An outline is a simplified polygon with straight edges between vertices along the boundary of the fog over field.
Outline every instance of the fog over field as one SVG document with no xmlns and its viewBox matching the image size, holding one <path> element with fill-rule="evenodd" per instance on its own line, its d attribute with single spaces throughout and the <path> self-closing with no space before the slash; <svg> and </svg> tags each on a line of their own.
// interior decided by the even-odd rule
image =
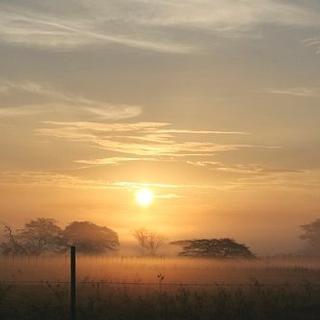
<svg viewBox="0 0 320 320">
<path fill-rule="evenodd" d="M 246 284 L 250 285 L 257 281 L 263 284 L 302 284 L 306 282 L 320 282 L 320 259 L 312 258 L 266 258 L 255 261 L 237 260 L 230 261 L 206 259 L 169 258 L 121 257 L 82 256 L 78 257 L 78 278 L 79 282 L 83 281 L 119 283 L 153 284 L 156 288 L 159 282 L 158 274 L 165 276 L 161 284 L 176 284 L 177 286 L 187 284 L 197 284 L 204 285 L 225 284 L 229 285 Z M 69 256 L 63 257 L 31 257 L 1 258 L 0 281 L 63 281 L 69 281 Z"/>
</svg>

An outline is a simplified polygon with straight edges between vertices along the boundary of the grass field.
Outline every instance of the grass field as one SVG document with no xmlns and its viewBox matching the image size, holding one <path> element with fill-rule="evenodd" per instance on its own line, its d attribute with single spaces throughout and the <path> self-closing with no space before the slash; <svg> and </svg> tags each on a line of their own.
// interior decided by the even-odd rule
<svg viewBox="0 0 320 320">
<path fill-rule="evenodd" d="M 255 261 L 222 261 L 174 258 L 78 257 L 78 319 L 318 319 L 320 312 L 320 259 L 262 259 Z M 0 261 L 0 319 L 9 320 L 30 319 L 68 319 L 68 287 L 69 265 L 68 257 L 10 258 L 2 257 Z"/>
</svg>

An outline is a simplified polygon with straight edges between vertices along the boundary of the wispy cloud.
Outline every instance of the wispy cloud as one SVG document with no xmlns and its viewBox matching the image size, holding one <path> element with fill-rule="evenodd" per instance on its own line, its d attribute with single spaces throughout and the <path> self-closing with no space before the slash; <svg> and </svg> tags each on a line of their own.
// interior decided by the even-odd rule
<svg viewBox="0 0 320 320">
<path fill-rule="evenodd" d="M 0 105 L 0 116 L 5 117 L 12 117 L 30 115 L 37 113 L 42 113 L 49 112 L 52 110 L 62 110 L 66 112 L 73 110 L 79 114 L 83 113 L 100 120 L 115 120 L 131 118 L 139 115 L 142 111 L 142 107 L 138 106 L 122 104 L 112 104 L 94 100 L 88 99 L 78 95 L 62 92 L 50 86 L 33 82 L 16 82 L 0 80 L 0 94 L 7 97 L 11 95 L 13 97 L 19 93 L 30 94 L 33 98 L 30 102 L 34 100 L 34 97 L 39 97 L 43 99 L 36 103 L 31 104 L 27 103 L 19 104 L 14 106 Z"/>
<path fill-rule="evenodd" d="M 61 7 L 73 5 L 79 15 L 72 14 L 68 15 L 55 14 L 52 6 L 48 5 L 47 9 L 42 6 L 43 10 L 38 10 L 17 5 L 0 4 L 0 38 L 6 42 L 48 48 L 67 49 L 90 45 L 116 44 L 136 48 L 144 49 L 161 52 L 180 53 L 184 53 L 192 51 L 193 47 L 172 41 L 168 41 L 164 36 L 162 39 L 156 39 L 150 38 L 146 32 L 138 34 L 134 32 L 110 30 L 103 26 L 112 20 L 124 23 L 124 17 L 111 16 L 108 14 L 103 20 L 101 14 L 100 9 L 108 10 L 108 2 L 98 8 L 96 13 L 78 2 L 70 1 L 70 4 L 60 2 Z M 121 13 L 121 6 L 119 6 L 119 13 Z"/>
<path fill-rule="evenodd" d="M 190 156 L 211 156 L 218 152 L 223 152 L 256 147 L 249 144 L 223 144 L 215 142 L 214 136 L 226 134 L 241 135 L 245 134 L 244 132 L 216 131 L 212 130 L 199 131 L 190 129 L 186 130 L 170 129 L 171 125 L 168 123 L 148 122 L 126 123 L 116 123 L 110 124 L 87 122 L 52 122 L 44 122 L 48 127 L 35 130 L 38 135 L 45 136 L 73 141 L 80 141 L 95 145 L 99 148 L 107 151 L 126 156 L 124 161 L 133 161 L 133 157 L 159 159 L 174 158 L 178 158 Z M 106 159 L 95 160 L 93 164 L 100 163 L 109 163 Z M 112 163 L 121 161 L 118 156 L 110 160 Z M 200 138 L 206 134 L 206 141 Z M 267 146 L 256 146 L 259 147 L 269 147 Z M 181 135 L 182 132 L 187 134 Z"/>
<path fill-rule="evenodd" d="M 2 185 L 8 185 L 12 184 L 17 185 L 24 185 L 30 187 L 40 186 L 53 187 L 76 188 L 106 188 L 108 184 L 107 182 L 97 180 L 83 179 L 76 176 L 54 172 L 40 171 L 0 171 L 0 178 L 1 176 L 0 183 Z"/>
<path fill-rule="evenodd" d="M 269 88 L 264 90 L 265 93 L 273 94 L 278 95 L 283 95 L 299 97 L 316 97 L 320 96 L 320 88 L 319 88 L 297 87 L 295 88 L 284 88 L 280 89 L 274 88 Z"/>
<path fill-rule="evenodd" d="M 149 1 L 136 1 L 145 4 L 146 10 L 150 13 L 152 9 L 157 13 L 150 17 L 138 18 L 140 22 L 161 25 L 179 25 L 209 28 L 218 31 L 226 31 L 243 29 L 247 29 L 259 24 L 273 24 L 289 26 L 308 26 L 319 25 L 318 14 L 306 6 L 289 3 L 285 3 L 281 1 L 271 0 L 231 1 L 233 0 L 203 0 L 199 1 L 191 0 L 183 1 L 175 0 L 169 1 L 163 0 L 151 5 Z"/>
<path fill-rule="evenodd" d="M 134 162 L 139 161 L 158 161 L 156 160 L 158 159 L 149 157 L 150 158 L 132 157 L 128 157 L 122 156 L 124 157 L 112 157 L 99 159 L 83 160 L 77 160 L 74 162 L 90 166 L 113 165 L 118 165 L 122 163 Z"/>
<path fill-rule="evenodd" d="M 231 135 L 238 138 L 248 134 L 247 132 L 212 130 L 202 130 L 182 129 L 172 128 L 171 123 L 153 122 L 119 123 L 67 122 L 58 122 L 48 121 L 43 124 L 47 126 L 36 130 L 37 135 L 48 137 L 52 139 L 61 139 L 71 142 L 80 142 L 95 146 L 97 148 L 106 152 L 110 155 L 104 158 L 82 159 L 76 160 L 75 162 L 82 165 L 79 169 L 94 166 L 107 166 L 126 165 L 133 162 L 154 162 L 165 163 L 170 162 L 183 163 L 202 167 L 206 169 L 218 171 L 227 171 L 226 166 L 221 163 L 212 160 L 218 153 L 235 151 L 239 151 L 245 149 L 269 149 L 279 148 L 279 146 L 271 145 L 256 145 L 244 143 L 222 143 L 218 142 L 220 137 L 224 135 L 230 136 Z M 234 173 L 249 173 L 248 168 L 236 167 L 232 168 Z M 254 168 L 256 174 L 262 174 L 262 169 Z M 227 168 L 230 173 L 231 168 Z M 252 174 L 253 168 L 250 168 Z"/>
<path fill-rule="evenodd" d="M 39 171 L 4 171 L 0 172 L 0 185 L 15 185 L 24 186 L 30 188 L 37 187 L 83 189 L 105 189 L 122 190 L 131 192 L 141 188 L 150 188 L 156 191 L 157 197 L 161 199 L 174 199 L 183 198 L 186 192 L 197 190 L 200 192 L 206 192 L 215 190 L 220 191 L 256 189 L 288 190 L 292 189 L 301 190 L 308 190 L 311 192 L 315 192 L 320 189 L 320 185 L 319 181 L 320 174 L 319 170 L 309 171 L 302 171 L 281 170 L 265 175 L 247 175 L 243 177 L 222 182 L 215 181 L 214 184 L 195 184 L 155 182 L 123 181 L 110 181 L 95 179 L 89 179 L 73 175 L 63 174 L 55 172 Z"/>
<path fill-rule="evenodd" d="M 155 190 L 159 190 L 159 198 L 165 198 L 170 199 L 179 197 L 174 192 L 164 193 L 165 191 L 177 189 L 192 189 L 196 188 L 201 189 L 219 189 L 219 186 L 215 185 L 189 184 L 177 184 L 154 182 L 124 181 L 110 181 L 95 179 L 88 179 L 78 176 L 47 171 L 0 171 L 0 185 L 23 185 L 31 188 L 41 186 L 45 187 L 64 188 L 99 189 L 114 189 L 132 191 L 142 188 L 151 188 Z"/>
<path fill-rule="evenodd" d="M 39 114 L 43 113 L 48 110 L 49 106 L 48 107 L 47 105 L 45 109 L 43 105 L 42 106 L 36 105 L 23 105 L 25 106 L 17 107 L 1 107 L 0 105 L 0 118 L 13 118 L 29 116 L 34 116 L 35 114 Z"/>
<path fill-rule="evenodd" d="M 256 191 L 260 188 L 266 188 L 274 190 L 286 190 L 291 189 L 304 190 L 304 192 L 309 192 L 311 193 L 318 192 L 320 188 L 319 177 L 320 179 L 320 174 L 319 170 L 278 170 L 280 171 L 271 172 L 267 175 L 259 175 L 245 176 L 241 178 L 234 182 L 234 188 L 249 189 L 254 188 Z"/>
<path fill-rule="evenodd" d="M 216 134 L 235 135 L 247 135 L 250 134 L 246 132 L 234 131 L 222 131 L 204 130 L 195 130 L 177 129 L 163 129 L 158 131 L 161 133 L 179 134 Z"/>
<path fill-rule="evenodd" d="M 114 0 L 106 1 L 98 0 L 87 2 L 81 1 L 56 1 L 54 5 L 49 2 L 44 3 L 39 0 L 26 3 L 21 0 L 10 4 L 6 3 L 0 3 L 0 39 L 6 42 L 45 48 L 67 49 L 90 45 L 108 45 L 113 44 L 153 51 L 171 53 L 189 53 L 200 48 L 190 39 L 179 37 L 179 30 L 204 29 L 221 35 L 240 34 L 246 34 L 258 25 L 271 25 L 300 27 L 319 26 L 320 17 L 318 13 L 306 5 L 272 0 L 235 1 L 231 0 L 187 0 L 182 2 L 178 0 L 160 0 L 156 1 L 138 0 Z"/>
<path fill-rule="evenodd" d="M 225 174 L 223 182 L 219 187 L 220 190 L 253 190 L 257 191 L 258 189 L 281 190 L 303 190 L 310 193 L 317 192 L 320 188 L 320 171 L 317 169 L 312 170 L 300 169 L 253 164 L 241 164 L 227 165 L 221 162 L 205 161 L 193 161 L 188 164 L 201 167 L 204 167 L 213 172 L 220 172 Z"/>
<path fill-rule="evenodd" d="M 255 164 L 243 164 L 227 165 L 221 162 L 213 161 L 187 161 L 187 163 L 193 166 L 203 167 L 213 171 L 217 171 L 234 174 L 242 176 L 264 176 L 277 174 L 298 173 L 302 173 L 302 170 L 290 169 L 286 168 L 272 167 L 263 166 Z"/>
<path fill-rule="evenodd" d="M 316 54 L 320 54 L 320 37 L 316 38 L 310 38 L 303 40 L 303 42 L 307 47 L 311 47 L 316 49 Z"/>
</svg>

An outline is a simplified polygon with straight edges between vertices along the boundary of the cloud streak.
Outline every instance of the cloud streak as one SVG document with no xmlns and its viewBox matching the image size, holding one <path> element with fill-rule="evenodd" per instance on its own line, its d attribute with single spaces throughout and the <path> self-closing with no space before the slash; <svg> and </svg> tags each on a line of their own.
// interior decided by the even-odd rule
<svg viewBox="0 0 320 320">
<path fill-rule="evenodd" d="M 182 2 L 177 0 L 160 0 L 156 1 L 136 0 L 115 0 L 105 1 L 97 0 L 88 2 L 71 0 L 67 2 L 60 0 L 53 5 L 48 2 L 36 1 L 29 2 L 27 7 L 22 0 L 10 4 L 6 3 L 0 3 L 0 39 L 5 42 L 50 49 L 71 49 L 91 45 L 116 45 L 158 52 L 182 54 L 194 52 L 200 49 L 198 44 L 189 38 L 182 37 L 180 31 L 201 30 L 209 31 L 214 35 L 230 36 L 230 34 L 246 35 L 260 25 L 292 26 L 302 28 L 319 26 L 320 17 L 318 13 L 307 6 L 273 0 L 257 0 L 245 1 L 223 0 L 187 0 Z"/>
<path fill-rule="evenodd" d="M 305 98 L 312 97 L 318 97 L 320 96 L 320 92 L 319 88 L 298 87 L 297 87 L 295 88 L 284 88 L 280 89 L 274 88 L 269 88 L 264 91 L 265 92 L 271 94 L 278 95 L 282 95 L 298 97 L 307 97 Z"/>
<path fill-rule="evenodd" d="M 303 43 L 308 47 L 315 48 L 316 50 L 316 54 L 320 54 L 320 37 L 316 38 L 311 38 L 303 40 Z"/>
<path fill-rule="evenodd" d="M 164 38 L 159 41 L 152 39 L 148 40 L 148 35 L 141 34 L 136 37 L 133 33 L 123 32 L 121 33 L 111 32 L 103 28 L 104 22 L 96 16 L 100 13 L 97 11 L 94 16 L 89 17 L 85 14 L 78 16 L 57 16 L 49 10 L 37 12 L 16 6 L 0 5 L 0 38 L 5 42 L 45 48 L 60 49 L 73 49 L 79 47 L 91 45 L 116 44 L 124 46 L 161 52 L 176 53 L 187 53 L 194 49 L 190 46 L 168 41 Z M 76 8 L 79 5 L 74 2 L 72 2 Z M 107 17 L 105 22 L 113 18 Z"/>
<path fill-rule="evenodd" d="M 16 185 L 24 185 L 30 187 L 35 187 L 42 186 L 46 187 L 63 188 L 99 189 L 111 189 L 130 190 L 134 190 L 147 187 L 160 190 L 183 189 L 191 189 L 195 188 L 204 189 L 212 189 L 210 188 L 219 189 L 216 185 L 177 184 L 150 182 L 126 181 L 109 181 L 94 179 L 89 179 L 83 178 L 73 175 L 57 173 L 58 172 L 40 171 L 2 171 L 0 174 L 0 185 L 7 185 L 11 184 Z"/>
<path fill-rule="evenodd" d="M 67 94 L 45 85 L 34 82 L 14 82 L 1 80 L 0 83 L 0 95 L 8 97 L 9 96 L 13 97 L 19 93 L 28 94 L 33 97 L 41 98 L 38 103 L 9 106 L 0 104 L 0 117 L 15 117 L 49 112 L 53 110 L 70 111 L 74 111 L 79 114 L 83 113 L 99 120 L 115 120 L 131 118 L 139 115 L 142 111 L 142 107 L 140 106 L 121 104 L 111 104 L 85 98 L 81 96 L 69 93 Z M 35 99 L 31 99 L 30 103 L 34 100 Z"/>
<path fill-rule="evenodd" d="M 114 123 L 80 122 L 60 122 L 48 121 L 44 123 L 45 127 L 36 130 L 36 134 L 54 139 L 62 139 L 71 142 L 80 142 L 92 145 L 111 154 L 109 158 L 95 159 L 81 159 L 76 162 L 87 165 L 116 165 L 121 163 L 137 161 L 190 161 L 190 157 L 201 159 L 213 156 L 220 152 L 236 151 L 241 149 L 256 148 L 275 148 L 278 146 L 259 145 L 255 145 L 243 143 L 217 143 L 217 136 L 226 135 L 242 136 L 248 133 L 233 131 L 197 130 L 187 129 L 174 129 L 170 123 L 154 122 Z"/>
<path fill-rule="evenodd" d="M 145 19 L 138 18 L 140 22 L 158 25 L 166 25 L 192 26 L 198 28 L 212 29 L 223 32 L 242 29 L 246 30 L 260 24 L 273 24 L 287 26 L 310 26 L 319 25 L 318 14 L 304 6 L 279 1 L 265 0 L 238 1 L 228 0 L 200 0 L 202 1 L 188 0 L 182 2 L 178 0 L 167 1 L 167 0 L 157 1 L 155 8 L 151 6 L 149 1 L 137 1 L 137 3 L 144 3 L 149 12 L 153 9 L 158 13 L 149 19 Z"/>
<path fill-rule="evenodd" d="M 9 185 L 16 185 L 25 186 L 29 188 L 38 187 L 82 189 L 108 189 L 133 191 L 142 188 L 150 188 L 156 190 L 159 198 L 166 199 L 175 199 L 184 197 L 184 192 L 191 190 L 198 190 L 202 192 L 206 192 L 212 190 L 220 191 L 257 189 L 288 190 L 292 189 L 301 190 L 307 190 L 314 192 L 320 189 L 319 179 L 320 175 L 320 170 L 307 171 L 275 170 L 274 172 L 269 172 L 269 175 L 250 175 L 228 181 L 219 182 L 217 181 L 213 184 L 196 184 L 174 183 L 127 181 L 110 181 L 95 179 L 88 179 L 72 175 L 46 171 L 4 171 L 0 172 L 0 185 L 8 186 Z"/>
</svg>

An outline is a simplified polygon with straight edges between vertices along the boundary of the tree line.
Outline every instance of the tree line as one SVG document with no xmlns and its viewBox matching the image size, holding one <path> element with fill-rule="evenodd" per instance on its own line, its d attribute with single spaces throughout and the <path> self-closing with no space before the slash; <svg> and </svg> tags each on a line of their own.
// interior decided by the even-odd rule
<svg viewBox="0 0 320 320">
<path fill-rule="evenodd" d="M 28 222 L 20 229 L 15 230 L 7 224 L 3 224 L 3 240 L 0 244 L 0 254 L 5 255 L 26 255 L 57 254 L 66 252 L 70 245 L 76 245 L 78 253 L 89 254 L 104 254 L 117 251 L 120 246 L 118 234 L 113 230 L 107 227 L 98 225 L 88 221 L 74 221 L 62 229 L 54 219 L 44 218 L 38 218 Z M 229 238 L 193 239 L 167 242 L 165 237 L 158 233 L 145 229 L 138 229 L 133 232 L 133 236 L 144 255 L 153 256 L 157 255 L 162 247 L 166 244 L 179 247 L 178 255 L 185 257 L 228 258 L 244 258 L 251 259 L 256 257 L 248 246 Z M 308 252 L 318 255 L 320 251 L 320 218 L 312 223 L 301 226 L 303 233 L 300 238 L 306 241 Z"/>
<path fill-rule="evenodd" d="M 64 253 L 70 245 L 75 245 L 79 252 L 89 254 L 101 254 L 110 251 L 114 251 L 118 249 L 119 245 L 119 239 L 117 233 L 110 229 L 104 226 L 99 226 L 93 223 L 86 221 L 79 222 L 77 221 L 71 223 L 63 229 L 58 226 L 55 220 L 46 218 L 41 218 L 32 220 L 25 224 L 23 228 L 14 230 L 8 225 L 4 225 L 4 240 L 0 245 L 0 250 L 3 255 L 38 255 L 46 253 Z"/>
</svg>

